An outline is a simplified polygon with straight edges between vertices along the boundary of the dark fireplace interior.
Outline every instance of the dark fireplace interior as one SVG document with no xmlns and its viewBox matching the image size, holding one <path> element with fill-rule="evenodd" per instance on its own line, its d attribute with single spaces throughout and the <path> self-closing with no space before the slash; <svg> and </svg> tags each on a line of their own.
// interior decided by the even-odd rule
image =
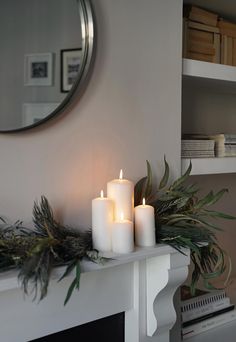
<svg viewBox="0 0 236 342">
<path fill-rule="evenodd" d="M 111 342 L 124 342 L 124 313 L 121 313 L 104 318 L 88 323 L 66 330 L 53 334 L 34 340 L 34 342 L 58 342 L 62 341 L 77 342 L 90 342 L 94 341 Z"/>
</svg>

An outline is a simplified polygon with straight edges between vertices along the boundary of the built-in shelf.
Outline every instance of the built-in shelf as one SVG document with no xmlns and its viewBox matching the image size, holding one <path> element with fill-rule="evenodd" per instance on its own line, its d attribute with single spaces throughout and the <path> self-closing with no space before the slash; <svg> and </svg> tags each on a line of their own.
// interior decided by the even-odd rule
<svg viewBox="0 0 236 342">
<path fill-rule="evenodd" d="M 236 67 L 219 64 L 200 61 L 188 59 L 183 59 L 183 64 L 182 68 L 183 80 L 185 82 L 192 82 L 203 85 L 208 86 L 219 87 L 225 91 L 231 91 L 236 92 Z"/>
<path fill-rule="evenodd" d="M 236 320 L 232 322 L 228 323 L 214 328 L 205 332 L 183 340 L 183 341 L 190 342 L 212 342 L 212 341 L 216 342 L 220 342 L 225 340 L 227 342 L 235 342 L 236 328 Z"/>
<path fill-rule="evenodd" d="M 182 161 L 182 174 L 186 171 L 189 165 L 191 159 L 192 166 L 192 170 L 191 175 L 197 175 L 214 174 L 231 173 L 235 173 L 236 171 L 236 157 L 232 157 L 218 158 L 214 157 L 216 158 L 197 158 L 193 159 L 183 158 Z"/>
</svg>

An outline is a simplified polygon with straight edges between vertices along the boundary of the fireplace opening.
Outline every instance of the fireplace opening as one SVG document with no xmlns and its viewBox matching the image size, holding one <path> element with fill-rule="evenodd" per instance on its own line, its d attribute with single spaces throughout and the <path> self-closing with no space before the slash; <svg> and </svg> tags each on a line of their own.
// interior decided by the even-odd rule
<svg viewBox="0 0 236 342">
<path fill-rule="evenodd" d="M 61 342 L 59 341 L 82 342 L 98 341 L 107 342 L 124 342 L 124 313 L 120 313 L 107 317 L 69 329 L 46 336 L 29 342 Z"/>
</svg>

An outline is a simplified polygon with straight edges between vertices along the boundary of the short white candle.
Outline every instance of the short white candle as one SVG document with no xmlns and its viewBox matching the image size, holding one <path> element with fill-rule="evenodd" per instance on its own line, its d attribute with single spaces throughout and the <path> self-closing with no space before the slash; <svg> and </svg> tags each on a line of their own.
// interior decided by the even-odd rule
<svg viewBox="0 0 236 342">
<path fill-rule="evenodd" d="M 122 254 L 125 253 L 129 253 L 133 251 L 134 247 L 134 235 L 133 222 L 129 220 L 124 219 L 123 213 L 121 213 L 120 218 L 120 220 L 115 221 L 112 226 L 112 250 L 113 252 Z"/>
<path fill-rule="evenodd" d="M 135 241 L 136 245 L 141 246 L 153 246 L 156 244 L 155 231 L 155 226 L 154 209 L 152 206 L 148 205 L 145 204 L 145 199 L 143 199 L 143 204 L 135 207 Z"/>
<path fill-rule="evenodd" d="M 112 200 L 104 197 L 102 190 L 101 193 L 101 197 L 92 200 L 92 235 L 93 247 L 99 251 L 105 252 L 107 251 L 111 251 L 111 230 L 112 228 L 114 204 Z"/>
<path fill-rule="evenodd" d="M 119 179 L 115 179 L 107 183 L 107 196 L 113 200 L 114 202 L 114 217 L 115 221 L 120 219 L 120 215 L 121 211 L 124 215 L 124 218 L 128 220 L 133 220 L 134 200 L 134 183 L 126 179 L 123 179 L 123 173 L 121 169 L 120 173 L 120 177 Z"/>
</svg>

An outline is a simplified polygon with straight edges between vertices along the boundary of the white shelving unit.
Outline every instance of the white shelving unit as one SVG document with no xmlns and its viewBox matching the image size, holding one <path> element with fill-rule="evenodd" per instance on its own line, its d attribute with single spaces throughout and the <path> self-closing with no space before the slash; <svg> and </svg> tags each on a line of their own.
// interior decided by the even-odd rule
<svg viewBox="0 0 236 342">
<path fill-rule="evenodd" d="M 221 341 L 230 342 L 235 342 L 236 327 L 236 323 L 235 321 L 217 327 L 200 334 L 197 335 L 184 340 L 182 341 L 191 342 L 223 342 Z"/>
<path fill-rule="evenodd" d="M 216 133 L 224 133 L 225 127 L 231 128 L 236 130 L 236 108 L 235 111 L 235 120 L 232 120 L 233 100 L 229 104 L 231 106 L 228 111 L 228 96 L 230 98 L 236 95 L 236 67 L 188 59 L 183 59 L 182 66 L 183 96 L 184 103 L 183 110 L 183 127 L 183 132 L 204 133 L 199 131 L 205 128 L 207 133 L 213 134 L 210 130 L 211 120 L 214 120 L 214 129 L 218 130 Z M 223 158 L 199 158 L 191 159 L 192 166 L 192 175 L 227 174 L 236 172 L 236 157 L 227 157 Z M 219 342 L 223 341 L 230 342 L 234 342 L 236 334 L 236 321 L 234 321 L 214 328 L 190 338 L 183 340 L 185 342 Z M 209 10 L 216 13 L 220 13 L 222 17 L 235 21 L 236 13 L 235 1 L 231 0 L 217 0 L 213 1 L 201 0 L 182 0 L 186 4 L 192 4 Z M 209 99 L 218 99 L 222 109 L 223 109 L 222 103 L 225 102 L 226 108 L 220 119 L 220 111 L 214 111 L 218 104 L 212 103 L 206 100 L 209 91 Z M 182 173 L 184 173 L 189 165 L 190 159 L 184 158 L 182 161 Z M 195 116 L 191 117 L 191 105 L 196 106 L 197 110 L 193 110 L 194 114 L 199 113 L 201 117 Z M 227 121 L 227 111 L 231 115 L 229 123 Z M 206 126 L 204 126 L 204 119 L 203 117 L 206 112 Z M 223 123 L 222 116 L 224 116 L 226 125 Z M 203 98 L 203 105 L 201 109 L 201 101 Z M 220 128 L 223 132 L 218 132 Z M 232 123 L 235 122 L 235 127 Z"/>
<path fill-rule="evenodd" d="M 192 168 L 191 175 L 199 175 L 216 174 L 231 173 L 235 173 L 236 171 L 236 157 L 226 157 L 224 158 L 200 158 L 190 159 L 186 158 L 182 159 L 182 174 L 186 171 L 191 161 L 192 165 Z"/>
<path fill-rule="evenodd" d="M 183 82 L 188 82 L 189 85 L 202 85 L 212 87 L 216 87 L 221 90 L 225 92 L 232 92 L 236 93 L 236 67 L 199 61 L 195 60 L 187 59 L 183 59 L 182 76 L 183 74 Z M 191 175 L 217 174 L 228 173 L 232 173 L 236 172 L 236 157 L 227 157 L 225 158 L 196 158 L 191 160 L 192 164 L 192 170 Z M 190 159 L 186 158 L 182 159 L 182 174 L 184 173 L 190 163 Z"/>
<path fill-rule="evenodd" d="M 188 59 L 183 59 L 182 73 L 184 77 L 189 77 L 197 79 L 199 78 L 204 80 L 205 81 L 210 80 L 214 80 L 217 85 L 220 85 L 222 81 L 223 82 L 228 82 L 232 85 L 232 82 L 236 82 L 236 67 L 219 64 L 212 63 L 200 61 Z"/>
</svg>

